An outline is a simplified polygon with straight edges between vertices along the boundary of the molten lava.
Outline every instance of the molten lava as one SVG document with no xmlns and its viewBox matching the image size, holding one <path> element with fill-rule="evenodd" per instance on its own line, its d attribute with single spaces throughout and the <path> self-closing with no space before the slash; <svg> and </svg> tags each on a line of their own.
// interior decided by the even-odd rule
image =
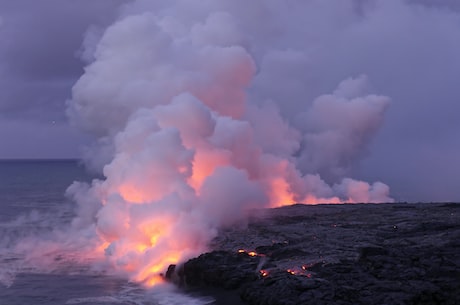
<svg viewBox="0 0 460 305">
<path fill-rule="evenodd" d="M 259 272 L 262 277 L 267 277 L 269 274 L 270 273 L 266 270 L 260 270 Z"/>
<path fill-rule="evenodd" d="M 239 249 L 238 252 L 239 253 L 243 253 L 247 254 L 247 255 L 252 257 L 261 256 L 265 256 L 264 254 L 260 254 L 254 251 L 248 251 L 243 249 Z"/>
<path fill-rule="evenodd" d="M 309 278 L 313 277 L 312 276 L 312 274 L 306 272 L 309 265 L 303 265 L 300 269 L 296 268 L 291 268 L 286 270 L 288 273 L 292 275 L 305 276 Z"/>
</svg>

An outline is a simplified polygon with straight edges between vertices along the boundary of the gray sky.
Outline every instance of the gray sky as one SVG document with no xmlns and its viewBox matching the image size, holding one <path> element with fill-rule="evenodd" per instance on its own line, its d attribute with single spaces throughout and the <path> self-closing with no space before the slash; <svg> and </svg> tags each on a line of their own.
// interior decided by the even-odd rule
<svg viewBox="0 0 460 305">
<path fill-rule="evenodd" d="M 346 31 L 327 22 L 337 15 L 325 15 L 315 19 L 315 14 L 308 15 L 313 30 L 304 34 L 318 46 L 310 55 L 314 60 L 307 71 L 294 74 L 310 83 L 303 98 L 313 99 L 322 94 L 331 92 L 340 81 L 351 76 L 366 74 L 376 92 L 392 99 L 381 128 L 365 151 L 366 157 L 353 168 L 353 177 L 370 181 L 380 180 L 389 185 L 393 196 L 398 200 L 421 201 L 460 200 L 460 43 L 460 2 L 455 0 L 403 0 L 378 1 L 355 0 L 357 15 L 363 14 L 358 26 L 349 26 Z M 0 158 L 60 158 L 79 157 L 82 144 L 90 142 L 92 138 L 70 127 L 65 114 L 65 101 L 71 97 L 71 88 L 83 73 L 82 46 L 87 29 L 103 28 L 116 18 L 122 0 L 14 0 L 0 0 Z M 360 12 L 368 5 L 378 5 L 369 13 Z M 400 3 L 411 4 L 399 8 Z M 265 39 L 264 43 L 270 44 L 270 39 Z M 321 13 L 328 10 L 323 7 Z"/>
<path fill-rule="evenodd" d="M 89 140 L 87 137 L 70 128 L 65 115 L 65 101 L 71 96 L 71 87 L 83 72 L 83 63 L 79 56 L 84 35 L 90 26 L 103 26 L 111 22 L 116 14 L 119 4 L 123 1 L 104 0 L 92 1 L 52 0 L 38 1 L 22 0 L 16 1 L 0 0 L 0 158 L 66 158 L 79 156 L 79 146 Z"/>
</svg>

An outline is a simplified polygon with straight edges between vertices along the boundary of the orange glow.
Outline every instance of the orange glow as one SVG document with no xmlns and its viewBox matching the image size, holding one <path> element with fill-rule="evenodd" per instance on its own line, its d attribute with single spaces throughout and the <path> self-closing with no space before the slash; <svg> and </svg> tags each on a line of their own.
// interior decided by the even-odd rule
<svg viewBox="0 0 460 305">
<path fill-rule="evenodd" d="M 146 282 L 145 282 L 147 286 L 152 287 L 159 284 L 164 283 L 165 281 L 163 277 L 159 275 L 154 275 L 146 280 Z"/>
<path fill-rule="evenodd" d="M 165 235 L 168 222 L 168 218 L 163 220 L 159 221 L 158 220 L 153 223 L 149 223 L 138 226 L 139 231 L 144 234 L 140 237 L 140 241 L 136 243 L 134 247 L 138 253 L 144 253 L 148 249 L 154 247 L 158 242 L 161 237 Z"/>
<path fill-rule="evenodd" d="M 212 174 L 217 167 L 220 166 L 229 164 L 228 157 L 224 154 L 220 152 L 201 150 L 197 150 L 193 162 L 193 171 L 192 175 L 188 180 L 189 185 L 199 194 L 199 191 L 205 179 Z"/>
<path fill-rule="evenodd" d="M 147 245 L 143 244 L 140 244 L 136 245 L 136 250 L 141 253 L 145 251 L 147 249 Z"/>
<path fill-rule="evenodd" d="M 133 272 L 139 267 L 136 263 L 130 262 L 132 263 L 129 263 L 123 266 L 123 269 L 128 272 Z"/>
<path fill-rule="evenodd" d="M 175 253 L 167 253 L 158 261 L 154 264 L 150 265 L 146 267 L 137 275 L 136 280 L 144 283 L 148 286 L 153 286 L 160 283 L 164 282 L 163 278 L 160 274 L 166 271 L 169 265 L 178 263 L 180 259 L 180 253 L 179 252 Z"/>
<path fill-rule="evenodd" d="M 277 177 L 270 181 L 271 187 L 270 193 L 271 205 L 273 207 L 278 207 L 295 203 L 294 196 L 295 195 L 291 193 L 289 189 L 289 185 L 285 180 L 285 179 L 281 177 Z"/>
<path fill-rule="evenodd" d="M 126 201 L 134 203 L 140 203 L 145 202 L 145 197 L 141 191 L 134 186 L 129 184 L 125 184 L 120 186 L 118 190 L 120 194 L 123 198 Z"/>
<path fill-rule="evenodd" d="M 156 244 L 160 236 L 160 233 L 158 233 L 156 234 L 151 236 L 150 240 L 151 246 L 157 245 Z"/>
<path fill-rule="evenodd" d="M 321 200 L 322 199 L 319 199 L 311 195 L 307 195 L 307 197 L 302 200 L 303 203 L 308 204 L 317 204 L 322 203 Z"/>
<path fill-rule="evenodd" d="M 101 245 L 96 248 L 96 252 L 99 253 L 104 253 L 105 250 L 109 245 L 111 243 L 107 242 L 103 242 Z"/>
<path fill-rule="evenodd" d="M 318 198 L 311 195 L 309 195 L 301 201 L 305 204 L 319 204 L 323 203 L 336 204 L 345 203 L 349 201 L 345 201 L 339 200 L 341 199 L 337 197 L 325 198 Z"/>
<path fill-rule="evenodd" d="M 238 252 L 239 253 L 245 253 L 249 256 L 253 257 L 258 256 L 264 256 L 264 255 L 256 253 L 258 252 L 252 251 L 248 251 L 243 249 L 239 249 Z"/>
<path fill-rule="evenodd" d="M 259 271 L 262 277 L 265 277 L 269 275 L 268 271 L 264 270 L 261 270 Z"/>
<path fill-rule="evenodd" d="M 307 269 L 312 265 L 304 265 L 300 267 L 302 268 L 300 269 L 296 268 L 292 269 L 287 269 L 286 271 L 291 274 L 294 275 L 305 276 L 309 278 L 313 277 L 311 273 L 306 273 Z"/>
</svg>

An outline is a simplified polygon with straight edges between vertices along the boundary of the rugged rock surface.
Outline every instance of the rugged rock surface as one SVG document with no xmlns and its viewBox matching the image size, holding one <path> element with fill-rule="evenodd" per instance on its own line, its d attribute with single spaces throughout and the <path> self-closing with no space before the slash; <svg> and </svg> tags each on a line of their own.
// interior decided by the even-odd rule
<svg viewBox="0 0 460 305">
<path fill-rule="evenodd" d="M 253 305 L 328 304 L 460 304 L 460 204 L 442 204 L 319 205 L 315 206 L 297 205 L 275 209 L 259 211 L 258 216 L 251 219 L 245 228 L 222 231 L 212 246 L 216 250 L 186 262 L 179 273 L 188 287 L 220 287 L 239 294 L 244 303 Z"/>
</svg>

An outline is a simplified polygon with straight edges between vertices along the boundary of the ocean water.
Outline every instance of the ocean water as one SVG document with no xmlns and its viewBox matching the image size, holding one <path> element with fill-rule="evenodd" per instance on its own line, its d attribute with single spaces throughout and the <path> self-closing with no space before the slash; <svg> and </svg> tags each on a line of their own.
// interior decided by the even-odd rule
<svg viewBox="0 0 460 305">
<path fill-rule="evenodd" d="M 53 253 L 34 258 L 35 262 L 27 260 L 27 254 L 17 248 L 18 243 L 32 243 L 38 240 L 44 240 L 69 226 L 74 216 L 74 203 L 65 197 L 65 190 L 74 181 L 89 181 L 93 179 L 76 160 L 18 161 L 0 161 L 0 305 L 57 305 L 72 304 L 89 305 L 110 304 L 133 305 L 208 304 L 215 303 L 212 298 L 185 295 L 172 286 L 164 285 L 151 289 L 147 289 L 124 278 L 108 274 L 91 267 L 91 261 L 83 262 L 79 260 L 73 260 L 67 256 L 59 254 L 59 248 Z"/>
</svg>

